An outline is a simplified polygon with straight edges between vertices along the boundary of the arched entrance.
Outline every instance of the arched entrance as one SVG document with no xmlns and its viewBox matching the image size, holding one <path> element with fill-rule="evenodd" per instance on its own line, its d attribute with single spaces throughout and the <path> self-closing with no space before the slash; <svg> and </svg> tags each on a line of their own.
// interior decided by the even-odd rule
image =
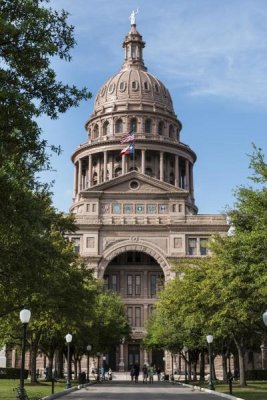
<svg viewBox="0 0 267 400">
<path fill-rule="evenodd" d="M 154 352 L 149 353 L 142 349 L 141 343 L 145 333 L 145 325 L 153 310 L 159 292 L 163 286 L 165 280 L 164 273 L 157 260 L 150 255 L 144 252 L 135 250 L 130 250 L 120 253 L 110 260 L 104 271 L 103 277 L 105 290 L 110 290 L 118 293 L 122 298 L 125 305 L 125 311 L 129 322 L 132 328 L 131 340 L 120 345 L 116 352 L 110 353 L 107 357 L 110 361 L 110 367 L 114 370 L 129 370 L 133 364 L 137 364 L 141 365 L 155 362 L 154 356 Z"/>
</svg>

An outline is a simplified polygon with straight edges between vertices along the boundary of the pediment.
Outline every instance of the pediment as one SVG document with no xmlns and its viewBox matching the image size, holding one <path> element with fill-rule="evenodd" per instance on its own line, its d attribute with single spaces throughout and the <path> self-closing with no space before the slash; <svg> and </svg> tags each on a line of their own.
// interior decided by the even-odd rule
<svg viewBox="0 0 267 400">
<path fill-rule="evenodd" d="M 132 171 L 128 173 L 118 177 L 112 179 L 108 181 L 94 186 L 82 192 L 84 193 L 89 192 L 121 193 L 152 193 L 163 194 L 172 193 L 189 194 L 186 190 L 175 187 L 172 185 L 154 178 L 147 175 L 144 175 L 136 171 Z"/>
</svg>

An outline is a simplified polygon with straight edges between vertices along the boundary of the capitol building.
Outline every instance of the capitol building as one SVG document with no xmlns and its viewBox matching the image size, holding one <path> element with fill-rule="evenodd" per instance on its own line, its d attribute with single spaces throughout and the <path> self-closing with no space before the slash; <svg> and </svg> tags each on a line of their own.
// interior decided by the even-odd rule
<svg viewBox="0 0 267 400">
<path fill-rule="evenodd" d="M 80 253 L 88 267 L 94 270 L 97 278 L 103 280 L 105 289 L 115 291 L 121 296 L 125 306 L 125 312 L 132 329 L 131 340 L 121 343 L 115 351 L 106 355 L 106 363 L 115 371 L 127 371 L 133 363 L 151 363 L 162 366 L 164 353 L 157 350 L 151 351 L 144 350 L 141 345 L 145 332 L 145 324 L 153 310 L 160 289 L 164 283 L 174 277 L 173 263 L 180 260 L 206 256 L 208 252 L 207 243 L 214 234 L 226 235 L 229 228 L 223 215 L 199 215 L 194 195 L 194 164 L 197 158 L 195 152 L 180 139 L 182 124 L 175 113 L 170 92 L 160 80 L 148 71 L 143 58 L 145 43 L 137 29 L 135 15 L 131 19 L 130 30 L 123 42 L 123 62 L 119 72 L 106 81 L 96 95 L 93 111 L 85 125 L 87 136 L 86 142 L 80 145 L 73 153 L 74 177 L 73 199 L 70 211 L 76 216 L 77 232 L 70 237 L 76 249 Z M 167 369 L 170 361 L 166 353 Z"/>
</svg>

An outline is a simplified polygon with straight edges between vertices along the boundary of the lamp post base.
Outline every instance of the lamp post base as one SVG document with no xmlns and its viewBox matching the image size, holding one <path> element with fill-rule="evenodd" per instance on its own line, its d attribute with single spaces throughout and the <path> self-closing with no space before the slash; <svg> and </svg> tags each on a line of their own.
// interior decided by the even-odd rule
<svg viewBox="0 0 267 400">
<path fill-rule="evenodd" d="M 208 388 L 210 390 L 215 390 L 215 388 L 213 384 L 214 383 L 209 383 Z"/>
</svg>

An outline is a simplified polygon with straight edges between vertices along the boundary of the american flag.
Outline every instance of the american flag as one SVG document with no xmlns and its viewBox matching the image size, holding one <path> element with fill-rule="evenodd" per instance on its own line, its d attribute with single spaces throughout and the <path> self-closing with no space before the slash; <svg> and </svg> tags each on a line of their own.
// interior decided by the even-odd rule
<svg viewBox="0 0 267 400">
<path fill-rule="evenodd" d="M 123 143 L 133 142 L 135 139 L 135 134 L 133 130 L 132 129 L 129 133 L 121 137 L 121 138 L 120 142 Z"/>
</svg>

